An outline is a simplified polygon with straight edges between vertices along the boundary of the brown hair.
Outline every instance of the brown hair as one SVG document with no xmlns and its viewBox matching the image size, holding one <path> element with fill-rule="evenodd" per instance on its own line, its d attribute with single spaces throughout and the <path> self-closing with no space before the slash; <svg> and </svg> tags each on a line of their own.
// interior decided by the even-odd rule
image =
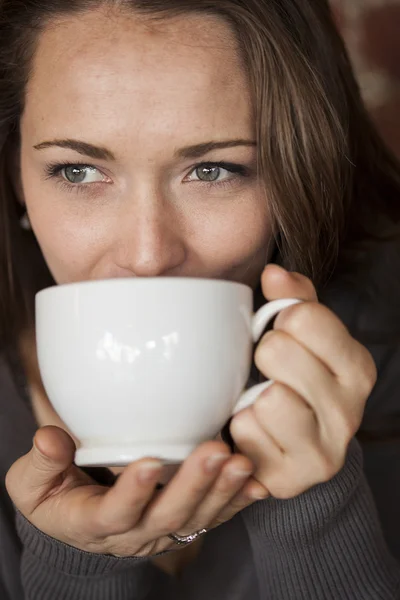
<svg viewBox="0 0 400 600">
<path fill-rule="evenodd" d="M 53 282 L 32 233 L 22 231 L 19 224 L 22 208 L 17 201 L 11 174 L 13 150 L 18 153 L 19 121 L 24 109 L 24 94 L 38 37 L 45 26 L 55 19 L 103 6 L 123 10 L 135 10 L 155 19 L 192 12 L 217 15 L 225 19 L 235 31 L 248 73 L 253 98 L 259 157 L 260 175 L 264 181 L 275 225 L 277 245 L 285 267 L 305 273 L 320 283 L 330 277 L 345 242 L 364 235 L 372 222 L 375 209 L 397 218 L 400 187 L 400 173 L 397 163 L 376 133 L 364 108 L 343 43 L 335 28 L 328 3 L 322 0 L 127 0 L 0 0 L 0 344 L 10 342 L 33 324 L 33 299 L 36 291 Z"/>
</svg>

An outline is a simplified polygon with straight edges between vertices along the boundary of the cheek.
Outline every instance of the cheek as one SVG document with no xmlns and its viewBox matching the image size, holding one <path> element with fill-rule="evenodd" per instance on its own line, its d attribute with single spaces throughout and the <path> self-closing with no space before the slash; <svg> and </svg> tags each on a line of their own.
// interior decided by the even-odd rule
<svg viewBox="0 0 400 600">
<path fill-rule="evenodd" d="M 103 224 L 94 226 L 83 218 L 79 218 L 75 215 L 71 215 L 65 211 L 61 211 L 52 209 L 51 211 L 35 210 L 30 211 L 32 227 L 47 264 L 56 282 L 60 284 L 90 279 L 93 269 L 105 252 L 107 244 L 109 225 L 106 219 Z"/>
<path fill-rule="evenodd" d="M 224 209 L 219 216 L 216 212 L 203 228 L 193 231 L 193 238 L 197 246 L 197 251 L 208 264 L 218 267 L 226 271 L 236 267 L 246 267 L 260 255 L 265 259 L 272 236 L 272 228 L 266 200 L 255 201 L 251 198 L 243 198 L 242 202 L 233 203 L 230 211 Z"/>
<path fill-rule="evenodd" d="M 39 178 L 29 161 L 25 160 L 24 152 L 22 152 L 22 178 L 23 196 L 29 215 L 33 231 L 49 269 L 57 283 L 66 283 L 89 278 L 91 266 L 97 259 L 101 251 L 100 246 L 103 239 L 100 232 L 89 224 L 89 218 L 85 216 L 81 210 L 77 210 L 77 198 L 61 202 L 56 192 Z"/>
</svg>

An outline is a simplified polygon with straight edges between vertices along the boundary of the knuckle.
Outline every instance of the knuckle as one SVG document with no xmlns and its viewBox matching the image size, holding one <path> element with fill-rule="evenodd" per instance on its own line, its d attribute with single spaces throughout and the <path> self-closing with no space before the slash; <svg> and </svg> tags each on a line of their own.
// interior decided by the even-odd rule
<svg viewBox="0 0 400 600">
<path fill-rule="evenodd" d="M 305 331 L 308 331 L 315 323 L 316 316 L 326 310 L 324 307 L 316 302 L 303 302 L 303 303 L 292 306 L 284 310 L 277 318 L 277 324 L 279 328 L 286 331 L 295 337 Z"/>
<path fill-rule="evenodd" d="M 246 409 L 237 414 L 233 419 L 230 426 L 230 432 L 232 436 L 237 444 L 246 441 L 249 437 L 249 433 L 253 424 L 253 412 L 251 408 L 250 409 Z"/>
<path fill-rule="evenodd" d="M 356 345 L 352 363 L 353 365 L 352 372 L 352 388 L 358 396 L 362 396 L 363 399 L 369 396 L 377 381 L 377 368 L 374 359 L 368 350 L 356 341 Z"/>
<path fill-rule="evenodd" d="M 273 357 L 285 350 L 285 343 L 286 335 L 281 331 L 277 330 L 273 330 L 266 333 L 255 352 L 255 364 L 261 369 L 264 365 L 269 363 Z"/>
<path fill-rule="evenodd" d="M 273 381 L 272 385 L 268 388 L 266 392 L 267 396 L 266 397 L 262 394 L 257 399 L 253 406 L 253 410 L 257 413 L 259 410 L 263 412 L 271 407 L 274 411 L 276 404 L 280 408 L 284 407 L 284 403 L 287 398 L 288 393 L 288 387 L 284 384 L 278 381 Z"/>
<path fill-rule="evenodd" d="M 361 369 L 363 384 L 364 388 L 363 389 L 364 393 L 368 395 L 374 387 L 377 381 L 377 368 L 375 363 L 370 353 L 366 348 L 362 347 L 362 358 L 363 364 Z"/>
<path fill-rule="evenodd" d="M 269 351 L 269 339 L 272 332 L 268 332 L 262 339 L 257 347 L 255 352 L 254 359 L 256 365 L 260 370 L 264 364 L 268 361 Z"/>
<path fill-rule="evenodd" d="M 314 285 L 311 279 L 303 274 L 296 272 L 293 273 L 298 280 L 299 281 L 301 281 L 302 285 L 304 288 L 304 295 L 305 297 L 314 299 L 317 297 L 317 293 Z"/>
</svg>

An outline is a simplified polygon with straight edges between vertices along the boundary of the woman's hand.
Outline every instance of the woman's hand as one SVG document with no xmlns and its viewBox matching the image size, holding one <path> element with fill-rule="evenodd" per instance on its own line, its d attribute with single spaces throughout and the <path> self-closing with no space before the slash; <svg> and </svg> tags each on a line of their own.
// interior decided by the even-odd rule
<svg viewBox="0 0 400 600">
<path fill-rule="evenodd" d="M 85 551 L 120 556 L 151 556 L 176 547 L 166 534 L 173 532 L 187 535 L 204 528 L 216 527 L 257 500 L 268 497 L 267 489 L 276 498 L 291 498 L 317 484 L 331 479 L 343 466 L 349 442 L 359 427 L 366 400 L 376 380 L 375 366 L 367 350 L 351 337 L 342 323 L 326 308 L 318 304 L 314 288 L 309 280 L 297 274 L 290 274 L 275 266 L 269 266 L 263 274 L 263 291 L 268 300 L 286 297 L 298 297 L 308 302 L 288 308 L 277 317 L 273 330 L 264 336 L 256 351 L 256 363 L 263 375 L 276 381 L 257 401 L 254 406 L 236 415 L 231 424 L 231 433 L 241 454 L 231 455 L 227 446 L 218 440 L 199 446 L 160 493 L 155 487 L 162 475 L 162 464 L 149 458 L 128 465 L 111 488 L 99 485 L 73 464 L 75 446 L 69 435 L 58 427 L 46 427 L 36 432 L 34 448 L 11 467 L 6 482 L 11 499 L 25 517 L 46 534 Z"/>
<path fill-rule="evenodd" d="M 300 494 L 316 484 L 328 481 L 335 476 L 344 464 L 349 443 L 359 428 L 366 401 L 376 381 L 376 369 L 370 353 L 352 337 L 339 319 L 329 310 L 318 303 L 315 290 L 310 280 L 298 274 L 288 272 L 275 265 L 269 265 L 262 275 L 263 292 L 268 301 L 291 296 L 307 301 L 286 309 L 275 320 L 274 329 L 265 335 L 258 346 L 255 357 L 257 367 L 265 377 L 276 382 L 262 394 L 253 406 L 236 415 L 231 424 L 231 434 L 239 451 L 250 459 L 256 467 L 254 477 L 276 498 L 287 499 Z"/>
<path fill-rule="evenodd" d="M 261 485 L 251 479 L 253 466 L 249 459 L 239 455 L 231 455 L 228 447 L 220 441 L 211 441 L 202 445 L 188 458 L 162 492 L 156 492 L 156 485 L 162 474 L 162 464 L 156 460 L 146 459 L 133 463 L 126 468 L 111 488 L 99 485 L 73 464 L 75 446 L 70 436 L 60 428 L 51 426 L 40 429 L 37 433 L 33 449 L 14 464 L 7 475 L 6 483 L 11 499 L 23 515 L 41 531 L 61 541 L 85 551 L 120 556 L 150 556 L 177 547 L 166 535 L 172 532 L 188 535 L 204 528 L 214 527 L 230 519 L 239 511 L 267 495 Z"/>
</svg>

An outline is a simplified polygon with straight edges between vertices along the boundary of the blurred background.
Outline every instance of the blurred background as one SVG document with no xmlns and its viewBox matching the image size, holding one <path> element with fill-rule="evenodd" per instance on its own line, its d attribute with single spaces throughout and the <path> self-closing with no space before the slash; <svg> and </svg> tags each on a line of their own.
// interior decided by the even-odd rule
<svg viewBox="0 0 400 600">
<path fill-rule="evenodd" d="M 366 103 L 379 130 L 389 145 L 400 158 L 400 0 L 331 0 L 339 27 L 346 42 L 357 74 Z"/>
</svg>

